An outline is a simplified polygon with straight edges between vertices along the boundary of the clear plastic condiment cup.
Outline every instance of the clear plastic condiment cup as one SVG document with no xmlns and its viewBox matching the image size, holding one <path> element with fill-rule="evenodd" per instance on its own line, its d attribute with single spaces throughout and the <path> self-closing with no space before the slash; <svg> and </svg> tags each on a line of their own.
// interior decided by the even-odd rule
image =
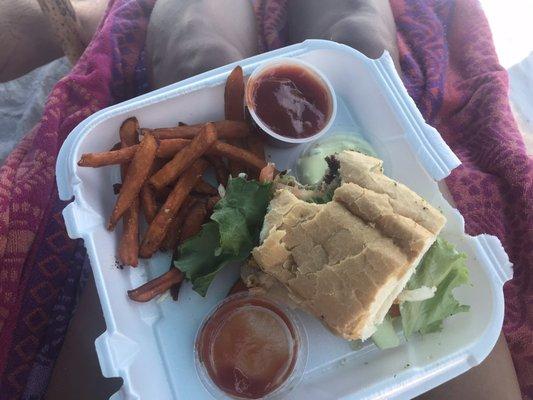
<svg viewBox="0 0 533 400">
<path fill-rule="evenodd" d="M 194 351 L 197 374 L 207 391 L 216 399 L 247 399 L 258 398 L 270 400 L 281 399 L 300 382 L 307 362 L 308 346 L 306 333 L 302 323 L 294 311 L 284 305 L 263 296 L 244 292 L 230 296 L 215 306 L 202 322 L 196 336 Z M 264 383 L 267 374 L 275 374 L 275 380 L 267 384 L 267 389 L 260 393 L 251 394 L 253 385 L 259 382 Z M 231 377 L 231 386 L 224 378 Z M 241 356 L 248 358 L 240 360 Z M 281 358 L 282 364 L 277 364 Z"/>
<path fill-rule="evenodd" d="M 337 99 L 333 88 L 327 77 L 317 68 L 301 60 L 294 58 L 278 58 L 271 61 L 263 63 L 252 72 L 247 82 L 245 92 L 245 103 L 253 123 L 255 124 L 260 132 L 267 136 L 269 142 L 274 145 L 280 147 L 287 147 L 314 141 L 324 135 L 331 127 L 336 116 L 337 110 Z M 329 114 L 326 122 L 322 129 L 311 135 L 306 137 L 296 138 L 284 135 L 275 131 L 262 120 L 257 113 L 254 95 L 256 87 L 255 82 L 267 72 L 283 66 L 295 66 L 303 69 L 316 79 L 321 85 L 329 98 Z"/>
</svg>

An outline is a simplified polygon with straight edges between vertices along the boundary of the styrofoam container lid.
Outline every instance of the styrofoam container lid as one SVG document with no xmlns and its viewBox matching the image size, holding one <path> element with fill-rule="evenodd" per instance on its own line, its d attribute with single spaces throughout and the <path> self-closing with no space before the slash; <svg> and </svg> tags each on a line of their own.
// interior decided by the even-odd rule
<svg viewBox="0 0 533 400">
<path fill-rule="evenodd" d="M 107 150 L 116 142 L 120 125 L 125 118 L 136 116 L 142 126 L 151 128 L 175 125 L 180 121 L 195 123 L 223 118 L 223 92 L 226 78 L 237 64 L 242 66 L 246 75 L 266 61 L 281 57 L 292 57 L 302 60 L 320 70 L 333 86 L 337 99 L 337 115 L 326 136 L 340 132 L 360 135 L 370 142 L 384 162 L 385 173 L 405 184 L 441 210 L 449 221 L 440 235 L 467 254 L 471 285 L 458 288 L 454 292 L 459 301 L 472 307 L 470 311 L 446 319 L 443 332 L 414 337 L 397 348 L 381 351 L 369 341 L 357 349 L 332 334 L 314 318 L 304 313 L 298 312 L 308 334 L 309 355 L 302 382 L 286 397 L 292 399 L 385 399 L 413 397 L 446 381 L 480 363 L 492 349 L 501 330 L 504 310 L 503 284 L 512 277 L 511 265 L 498 239 L 488 235 L 470 236 L 465 234 L 463 218 L 440 193 L 439 184 L 460 162 L 435 129 L 427 125 L 403 85 L 388 54 L 375 61 L 346 46 L 327 41 L 311 40 L 222 67 L 97 112 L 78 125 L 67 138 L 59 154 L 56 170 L 60 199 L 71 201 L 62 213 L 71 238 L 83 238 L 93 270 L 107 328 L 95 343 L 103 374 L 107 377 L 120 376 L 125 383 L 112 399 L 209 399 L 210 395 L 202 385 L 195 368 L 193 351 L 195 334 L 206 313 L 225 296 L 239 274 L 239 266 L 228 267 L 217 276 L 205 299 L 193 292 L 189 284 L 183 284 L 178 303 L 165 298 L 142 304 L 129 301 L 125 292 L 168 270 L 171 254 L 158 254 L 150 260 L 142 260 L 139 267 L 120 270 L 115 267 L 119 229 L 110 233 L 104 227 L 115 200 L 111 186 L 120 179 L 118 166 L 94 169 L 77 167 L 77 163 L 82 153 Z M 293 168 L 305 145 L 288 148 L 267 148 L 266 153 L 279 169 Z"/>
</svg>

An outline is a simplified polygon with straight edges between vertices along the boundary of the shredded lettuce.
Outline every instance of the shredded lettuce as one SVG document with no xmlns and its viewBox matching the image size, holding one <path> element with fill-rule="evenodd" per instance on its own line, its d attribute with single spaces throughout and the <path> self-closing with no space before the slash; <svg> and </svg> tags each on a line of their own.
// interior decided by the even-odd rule
<svg viewBox="0 0 533 400">
<path fill-rule="evenodd" d="M 422 301 L 407 301 L 400 304 L 400 312 L 404 334 L 406 338 L 417 332 L 424 334 L 442 330 L 442 323 L 444 319 L 457 313 L 468 311 L 470 306 L 460 304 L 453 295 L 453 289 L 464 284 L 468 283 L 468 270 L 466 266 L 466 255 L 457 251 L 453 245 L 439 237 L 424 256 L 413 275 L 405 286 L 409 290 L 414 290 L 424 286 L 429 287 L 435 286 L 437 289 L 433 297 Z"/>
<path fill-rule="evenodd" d="M 271 191 L 271 183 L 263 183 L 238 177 L 229 180 L 225 195 L 217 204 L 209 222 L 203 225 L 202 230 L 196 235 L 179 246 L 174 264 L 178 268 L 185 274 L 186 278 L 192 282 L 194 290 L 204 297 L 212 281 L 218 272 L 230 263 L 245 260 L 259 240 L 259 234 L 268 205 L 272 196 Z"/>
</svg>

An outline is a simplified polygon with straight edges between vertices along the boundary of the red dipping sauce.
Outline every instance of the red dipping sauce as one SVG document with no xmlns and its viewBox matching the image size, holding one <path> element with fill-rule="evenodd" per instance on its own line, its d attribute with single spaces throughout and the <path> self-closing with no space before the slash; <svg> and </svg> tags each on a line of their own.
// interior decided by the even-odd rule
<svg viewBox="0 0 533 400">
<path fill-rule="evenodd" d="M 248 83 L 247 94 L 247 104 L 249 108 L 262 123 L 275 133 L 281 136 L 296 139 L 310 138 L 323 130 L 331 119 L 333 111 L 333 97 L 331 89 L 322 77 L 312 69 L 298 62 L 289 61 L 273 64 L 252 75 Z"/>
<path fill-rule="evenodd" d="M 229 298 L 219 306 L 203 325 L 197 338 L 196 349 L 198 358 L 212 382 L 221 390 L 230 396 L 247 399 L 258 399 L 266 396 L 282 386 L 292 374 L 296 365 L 299 348 L 299 337 L 294 325 L 285 313 L 275 304 L 264 298 L 246 294 L 238 294 Z"/>
</svg>

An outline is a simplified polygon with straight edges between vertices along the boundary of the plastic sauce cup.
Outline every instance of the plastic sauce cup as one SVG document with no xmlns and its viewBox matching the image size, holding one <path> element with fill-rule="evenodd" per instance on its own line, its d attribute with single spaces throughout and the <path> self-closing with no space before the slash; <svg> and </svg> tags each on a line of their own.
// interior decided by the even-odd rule
<svg viewBox="0 0 533 400">
<path fill-rule="evenodd" d="M 307 359 L 307 337 L 299 319 L 290 309 L 265 297 L 246 293 L 239 293 L 225 299 L 210 312 L 201 325 L 196 337 L 195 348 L 195 357 L 197 373 L 207 390 L 217 399 L 277 399 L 282 397 L 300 381 Z"/>
<path fill-rule="evenodd" d="M 291 146 L 314 141 L 326 133 L 331 126 L 335 118 L 337 110 L 337 102 L 333 88 L 328 79 L 316 68 L 301 60 L 290 58 L 279 58 L 263 64 L 254 70 L 247 81 L 245 93 L 245 102 L 251 118 L 260 132 L 266 135 L 272 144 L 283 147 Z M 262 96 L 262 94 L 274 87 L 276 91 L 269 96 Z M 323 117 L 314 125 L 317 114 Z M 268 89 L 264 86 L 266 82 L 270 85 Z M 294 129 L 301 129 L 295 134 Z M 293 123 L 286 123 L 289 119 Z M 308 131 L 304 133 L 307 127 Z"/>
</svg>

